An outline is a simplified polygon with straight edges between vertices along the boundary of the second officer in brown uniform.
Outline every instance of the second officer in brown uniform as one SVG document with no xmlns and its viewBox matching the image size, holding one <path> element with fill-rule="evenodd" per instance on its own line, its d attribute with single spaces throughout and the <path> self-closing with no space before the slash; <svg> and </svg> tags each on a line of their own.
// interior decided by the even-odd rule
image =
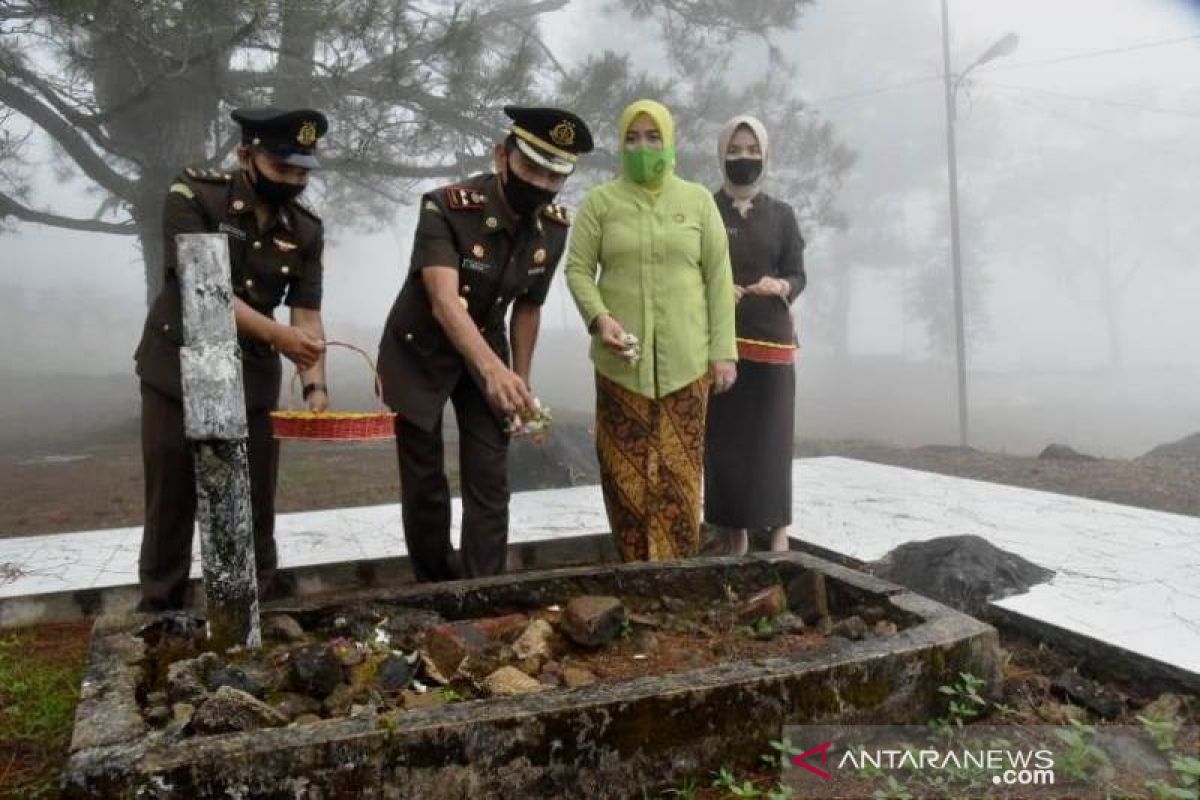
<svg viewBox="0 0 1200 800">
<path fill-rule="evenodd" d="M 494 148 L 495 171 L 423 195 L 408 277 L 389 314 L 380 347 L 379 366 L 386 402 L 395 411 L 403 522 L 408 550 L 419 580 L 441 580 L 497 574 L 504 570 L 508 528 L 507 435 L 504 421 L 514 413 L 528 418 L 534 409 L 529 374 L 540 320 L 540 311 L 567 240 L 568 222 L 564 208 L 551 203 L 582 154 L 594 147 L 588 127 L 575 114 L 557 109 L 505 107 L 512 122 L 508 136 Z M 459 431 L 463 521 L 460 559 L 455 557 L 450 538 L 451 505 L 443 458 L 442 419 L 447 400 L 453 404 Z M 504 328 L 511 304 L 509 329 Z"/>
<path fill-rule="evenodd" d="M 282 593 L 276 574 L 277 558 L 274 537 L 274 503 L 279 445 L 272 437 L 269 414 L 279 399 L 282 353 L 302 371 L 308 408 L 316 412 L 328 407 L 323 364 L 324 337 L 321 317 L 323 228 L 320 220 L 294 200 L 306 185 L 309 170 L 316 167 L 315 146 L 328 127 L 325 117 L 315 110 L 237 109 L 231 114 L 242 128 L 242 142 L 237 151 L 239 168 L 231 172 L 187 169 L 169 187 L 164 209 L 165 280 L 163 290 L 151 307 L 135 357 L 142 395 L 142 441 L 145 481 L 146 519 L 139 563 L 141 591 L 140 611 L 158 611 L 182 607 L 190 569 L 196 500 L 191 451 L 184 436 L 179 349 L 183 341 L 175 235 L 182 233 L 223 233 L 228 236 L 236 327 L 241 352 L 249 434 L 248 448 L 256 565 L 261 596 Z M 292 308 L 289 323 L 275 322 L 272 312 L 283 302 Z"/>
</svg>

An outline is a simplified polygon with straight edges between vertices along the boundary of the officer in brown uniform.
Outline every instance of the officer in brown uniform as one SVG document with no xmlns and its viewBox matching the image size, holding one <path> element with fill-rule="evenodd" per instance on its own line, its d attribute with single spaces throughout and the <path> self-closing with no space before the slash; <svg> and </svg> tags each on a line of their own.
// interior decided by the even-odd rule
<svg viewBox="0 0 1200 800">
<path fill-rule="evenodd" d="M 403 523 L 408 550 L 419 580 L 441 580 L 497 574 L 504 570 L 508 528 L 507 419 L 515 413 L 527 419 L 534 413 L 529 373 L 543 304 L 566 243 L 569 223 L 564 208 L 551 202 L 574 169 L 578 155 L 592 150 L 592 137 L 585 123 L 574 114 L 559 109 L 506 107 L 512 123 L 508 136 L 494 148 L 495 171 L 423 195 L 408 277 L 388 316 L 380 347 L 379 368 L 386 402 L 395 412 Z M 460 463 L 463 512 L 461 558 L 456 558 L 450 540 L 451 505 L 443 458 L 442 419 L 447 399 L 453 404 L 460 436 Z M 505 327 L 510 305 L 512 310 L 508 332 Z"/>
<path fill-rule="evenodd" d="M 277 557 L 274 539 L 274 502 L 279 446 L 272 436 L 269 414 L 278 401 L 282 368 L 279 352 L 288 357 L 303 374 L 305 399 L 310 410 L 324 410 L 328 404 L 323 365 L 324 335 L 321 319 L 323 230 L 321 220 L 295 200 L 306 184 L 309 170 L 318 167 L 314 147 L 327 128 L 326 118 L 316 110 L 236 109 L 231 115 L 241 126 L 242 140 L 237 152 L 239 167 L 231 172 L 187 169 L 172 183 L 166 197 L 163 222 L 165 280 L 163 290 L 151 306 L 135 356 L 142 398 L 142 433 L 146 518 L 139 563 L 142 612 L 182 608 L 190 566 L 196 502 L 192 456 L 184 435 L 179 349 L 183 342 L 175 234 L 185 233 L 223 233 L 228 236 L 235 318 L 242 358 L 249 438 L 249 464 L 256 561 L 260 595 L 267 598 L 287 591 L 276 578 Z M 274 321 L 272 312 L 282 301 L 291 308 L 289 324 Z"/>
</svg>

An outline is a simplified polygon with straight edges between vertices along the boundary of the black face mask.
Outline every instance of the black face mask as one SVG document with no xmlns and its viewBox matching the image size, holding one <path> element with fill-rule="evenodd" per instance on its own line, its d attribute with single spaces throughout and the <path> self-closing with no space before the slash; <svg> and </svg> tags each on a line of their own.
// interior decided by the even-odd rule
<svg viewBox="0 0 1200 800">
<path fill-rule="evenodd" d="M 257 197 L 269 205 L 278 208 L 293 200 L 305 189 L 304 185 L 280 182 L 269 179 L 259 171 L 256 165 L 250 178 L 251 185 Z"/>
<path fill-rule="evenodd" d="M 505 176 L 501 182 L 505 199 L 512 210 L 519 216 L 523 218 L 529 217 L 540 207 L 553 201 L 558 193 L 534 185 L 516 175 L 510 163 Z"/>
<path fill-rule="evenodd" d="M 752 185 L 762 173 L 763 163 L 762 158 L 739 158 L 725 160 L 725 172 L 731 184 L 738 186 Z"/>
</svg>

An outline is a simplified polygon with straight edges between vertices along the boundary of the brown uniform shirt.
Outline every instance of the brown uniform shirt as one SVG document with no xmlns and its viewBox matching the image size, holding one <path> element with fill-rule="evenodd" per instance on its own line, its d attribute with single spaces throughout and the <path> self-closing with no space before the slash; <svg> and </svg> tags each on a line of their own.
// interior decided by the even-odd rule
<svg viewBox="0 0 1200 800">
<path fill-rule="evenodd" d="M 232 287 L 236 296 L 268 317 L 280 303 L 299 308 L 320 309 L 322 294 L 323 227 L 319 217 L 294 201 L 281 208 L 278 216 L 266 230 L 260 230 L 253 210 L 254 194 L 242 170 L 230 173 L 188 169 L 173 182 L 165 200 L 163 223 L 165 280 L 163 289 L 149 311 L 135 358 L 140 379 L 171 398 L 181 399 L 179 348 L 183 344 L 182 316 L 175 235 L 182 233 L 226 233 L 229 241 Z M 278 354 L 268 344 L 240 337 L 247 408 L 254 411 L 274 407 L 278 399 L 281 365 Z"/>
<path fill-rule="evenodd" d="M 736 334 L 738 338 L 782 344 L 795 344 L 796 336 L 789 306 L 806 286 L 803 253 L 805 246 L 793 210 L 789 204 L 762 193 L 756 195 L 746 217 L 733 207 L 732 198 L 721 189 L 715 193 L 716 203 L 726 225 L 735 284 L 746 287 L 767 276 L 783 279 L 788 282 L 790 289 L 786 302 L 782 297 L 746 295 L 736 306 Z"/>
<path fill-rule="evenodd" d="M 508 309 L 514 300 L 540 305 L 544 302 L 566 243 L 569 224 L 565 209 L 556 205 L 546 206 L 535 219 L 515 220 L 502 203 L 498 176 L 488 173 L 451 186 L 438 188 L 423 196 L 407 279 L 389 314 L 380 344 L 379 367 L 386 403 L 406 420 L 430 431 L 466 366 L 463 358 L 433 316 L 431 303 L 420 274 L 427 265 L 458 268 L 460 299 L 491 349 L 506 363 L 511 363 L 506 321 Z"/>
</svg>

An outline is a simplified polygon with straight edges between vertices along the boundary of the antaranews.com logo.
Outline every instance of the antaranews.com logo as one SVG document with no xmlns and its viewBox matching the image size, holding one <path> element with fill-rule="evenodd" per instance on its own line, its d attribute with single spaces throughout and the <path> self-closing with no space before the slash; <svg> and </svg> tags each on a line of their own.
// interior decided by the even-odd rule
<svg viewBox="0 0 1200 800">
<path fill-rule="evenodd" d="M 868 798 L 884 796 L 1002 798 L 1089 798 L 1182 796 L 1164 791 L 1188 789 L 1175 744 L 1196 740 L 1196 730 L 1177 731 L 1177 740 L 1168 744 L 1145 729 L 1129 726 L 1094 727 L 1084 726 L 970 726 L 937 729 L 917 726 L 828 726 L 790 726 L 783 731 L 791 750 L 783 764 L 784 782 L 799 796 L 813 798 Z"/>
</svg>

